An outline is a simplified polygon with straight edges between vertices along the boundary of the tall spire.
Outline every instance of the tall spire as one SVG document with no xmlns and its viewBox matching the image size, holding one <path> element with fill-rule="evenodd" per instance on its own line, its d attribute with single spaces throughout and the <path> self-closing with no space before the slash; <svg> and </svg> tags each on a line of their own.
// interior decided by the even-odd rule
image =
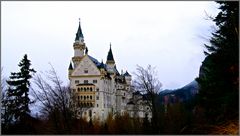
<svg viewBox="0 0 240 136">
<path fill-rule="evenodd" d="M 111 47 L 111 43 L 110 42 L 110 47 L 107 57 L 107 61 L 114 61 L 114 60 Z"/>
<path fill-rule="evenodd" d="M 76 40 L 83 42 L 84 41 L 84 37 L 82 31 L 80 21 L 80 17 L 79 19 L 79 26 L 76 34 L 75 41 L 78 41 Z"/>
</svg>

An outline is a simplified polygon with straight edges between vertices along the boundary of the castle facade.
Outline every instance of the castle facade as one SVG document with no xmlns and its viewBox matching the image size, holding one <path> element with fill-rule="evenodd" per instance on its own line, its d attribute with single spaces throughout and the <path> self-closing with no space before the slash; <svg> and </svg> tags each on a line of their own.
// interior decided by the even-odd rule
<svg viewBox="0 0 240 136">
<path fill-rule="evenodd" d="M 70 81 L 70 88 L 74 95 L 73 100 L 75 102 L 78 109 L 77 115 L 84 118 L 88 120 L 93 119 L 97 119 L 102 121 L 106 119 L 111 112 L 114 115 L 118 114 L 123 115 L 124 113 L 128 113 L 133 117 L 136 113 L 135 107 L 133 102 L 134 94 L 131 89 L 131 83 L 132 77 L 127 71 L 123 73 L 119 73 L 118 69 L 117 69 L 110 43 L 110 48 L 108 52 L 106 62 L 100 62 L 92 56 L 88 55 L 88 49 L 84 41 L 84 37 L 82 31 L 80 21 L 79 24 L 74 43 L 73 42 L 74 55 L 70 63 L 68 71 L 68 77 Z M 137 116 L 144 118 L 146 110 L 143 106 L 140 106 L 139 110 L 137 110 Z"/>
</svg>

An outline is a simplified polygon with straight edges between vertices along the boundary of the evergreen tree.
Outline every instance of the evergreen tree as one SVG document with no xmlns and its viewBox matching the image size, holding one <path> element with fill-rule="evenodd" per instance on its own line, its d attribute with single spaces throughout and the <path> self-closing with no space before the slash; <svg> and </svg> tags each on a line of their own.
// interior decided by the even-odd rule
<svg viewBox="0 0 240 136">
<path fill-rule="evenodd" d="M 21 61 L 18 66 L 20 67 L 20 72 L 14 73 L 16 72 L 12 72 L 8 81 L 7 79 L 7 84 L 9 85 L 7 91 L 7 96 L 8 98 L 6 102 L 5 102 L 7 106 L 7 114 L 12 115 L 13 119 L 13 121 L 21 121 L 21 117 L 22 118 L 25 116 L 30 114 L 29 103 L 30 105 L 29 93 L 30 79 L 32 78 L 32 74 L 36 72 L 34 69 L 30 68 L 31 62 L 30 64 L 30 60 L 28 60 L 26 53 Z"/>
<path fill-rule="evenodd" d="M 238 112 L 239 76 L 239 62 L 238 58 L 239 50 L 239 15 L 239 5 L 238 1 L 219 1 L 216 3 L 220 4 L 219 10 L 222 10 L 218 14 L 213 20 L 217 26 L 217 30 L 212 34 L 212 38 L 210 40 L 210 45 L 205 45 L 207 50 L 203 53 L 205 53 L 206 57 L 200 69 L 200 73 L 197 79 L 198 83 L 200 84 L 200 88 L 198 96 L 198 103 L 205 108 L 207 117 L 213 121 L 217 121 L 221 119 L 224 119 L 238 116 Z"/>
</svg>

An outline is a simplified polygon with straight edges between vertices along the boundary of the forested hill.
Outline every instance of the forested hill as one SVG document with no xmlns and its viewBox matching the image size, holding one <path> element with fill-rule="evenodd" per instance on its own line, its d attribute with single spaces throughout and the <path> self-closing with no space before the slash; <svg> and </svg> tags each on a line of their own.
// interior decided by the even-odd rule
<svg viewBox="0 0 240 136">
<path fill-rule="evenodd" d="M 167 89 L 160 92 L 159 95 L 161 100 L 159 101 L 164 102 L 165 99 L 161 99 L 162 98 L 165 96 L 168 96 L 168 102 L 180 102 L 178 101 L 183 102 L 189 100 L 194 97 L 197 92 L 198 94 L 199 87 L 197 81 L 195 81 L 195 80 L 181 88 L 172 90 L 169 90 Z"/>
</svg>

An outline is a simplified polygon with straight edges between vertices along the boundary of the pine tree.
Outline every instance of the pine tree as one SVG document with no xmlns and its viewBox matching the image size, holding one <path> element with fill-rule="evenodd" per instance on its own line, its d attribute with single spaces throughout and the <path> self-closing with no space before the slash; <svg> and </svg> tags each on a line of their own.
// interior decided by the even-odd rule
<svg viewBox="0 0 240 136">
<path fill-rule="evenodd" d="M 6 102 L 7 108 L 7 113 L 13 117 L 13 121 L 21 121 L 21 118 L 25 116 L 30 114 L 29 103 L 30 105 L 29 93 L 30 79 L 32 78 L 32 74 L 36 72 L 34 69 L 30 68 L 31 62 L 30 64 L 30 60 L 28 60 L 26 53 L 21 61 L 18 66 L 20 67 L 20 72 L 14 73 L 16 72 L 12 72 L 9 80 L 7 80 L 8 87 L 7 92 L 7 96 L 8 98 Z"/>
<path fill-rule="evenodd" d="M 207 117 L 213 121 L 217 121 L 221 119 L 225 119 L 238 116 L 238 112 L 239 76 L 239 57 L 238 59 L 239 51 L 239 5 L 238 1 L 219 1 L 216 3 L 220 4 L 219 10 L 222 10 L 218 14 L 213 20 L 217 26 L 217 30 L 212 34 L 212 38 L 210 40 L 210 45 L 205 45 L 207 50 L 203 53 L 205 53 L 206 57 L 200 69 L 200 73 L 197 79 L 198 83 L 200 84 L 200 88 L 198 96 L 198 104 L 202 105 L 205 108 Z"/>
</svg>

